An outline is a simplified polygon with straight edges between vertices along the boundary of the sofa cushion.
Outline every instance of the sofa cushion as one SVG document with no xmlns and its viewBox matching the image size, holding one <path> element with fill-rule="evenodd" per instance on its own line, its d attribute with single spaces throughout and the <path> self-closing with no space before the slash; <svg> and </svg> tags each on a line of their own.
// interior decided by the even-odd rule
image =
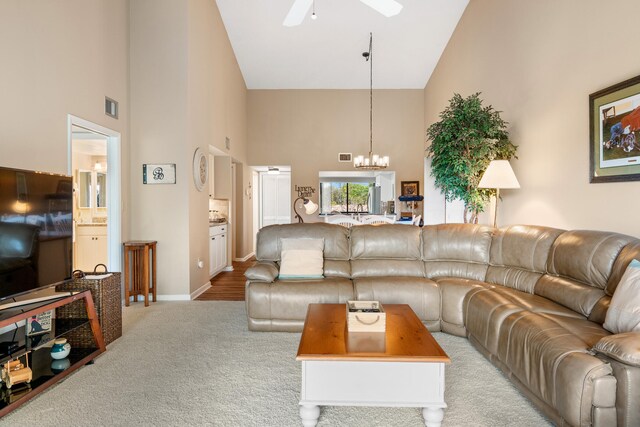
<svg viewBox="0 0 640 427">
<path fill-rule="evenodd" d="M 297 224 L 270 225 L 260 229 L 257 235 L 256 252 L 256 257 L 258 261 L 281 261 L 281 239 L 286 238 L 324 238 L 324 246 L 323 250 L 325 259 L 336 260 L 349 260 L 349 248 L 348 229 L 338 225 L 322 223 L 303 223 Z"/>
<path fill-rule="evenodd" d="M 324 239 L 306 238 L 283 238 L 281 241 L 281 261 L 279 275 L 280 278 L 323 278 L 323 255 Z"/>
<path fill-rule="evenodd" d="M 605 321 L 603 326 L 608 330 L 614 333 L 636 332 L 640 332 L 640 261 L 634 259 L 628 266 L 617 287 L 616 291 L 611 300 L 609 309 L 606 315 Z"/>
<path fill-rule="evenodd" d="M 470 292 L 465 299 L 463 307 L 465 318 L 465 323 L 468 334 L 474 337 L 478 343 L 482 345 L 493 354 L 497 354 L 502 325 L 506 318 L 515 313 L 526 311 L 564 316 L 584 320 L 584 317 L 554 302 L 538 296 L 499 285 L 485 284 L 484 289 Z"/>
<path fill-rule="evenodd" d="M 251 319 L 270 320 L 266 323 L 262 322 L 265 330 L 282 330 L 277 328 L 271 329 L 273 325 L 272 321 L 290 321 L 289 324 L 297 325 L 293 330 L 301 330 L 306 315 L 308 304 L 313 303 L 343 303 L 354 298 L 353 285 L 349 279 L 337 278 L 326 278 L 313 280 L 279 280 L 273 283 L 257 282 L 249 282 L 246 291 L 247 316 Z"/>
<path fill-rule="evenodd" d="M 546 265 L 550 249 L 553 243 L 563 230 L 548 227 L 516 225 L 497 230 L 493 235 L 490 253 L 490 262 L 485 281 L 506 286 L 530 293 L 532 293 L 537 281 L 546 271 Z"/>
<path fill-rule="evenodd" d="M 400 260 L 396 259 L 374 260 L 360 259 L 351 261 L 351 277 L 354 278 L 390 276 L 405 277 L 424 277 L 424 264 L 418 260 Z"/>
<path fill-rule="evenodd" d="M 489 260 L 489 255 L 493 228 L 485 225 L 469 224 L 440 224 L 423 227 L 422 234 L 422 258 L 425 263 L 425 273 L 428 278 L 441 277 L 457 277 L 484 281 Z"/>
<path fill-rule="evenodd" d="M 379 301 L 383 304 L 408 304 L 429 329 L 435 331 L 439 330 L 440 308 L 440 296 L 438 285 L 430 279 L 414 277 L 371 277 L 367 278 L 357 278 L 353 280 L 355 297 L 359 300 Z"/>
<path fill-rule="evenodd" d="M 252 266 L 248 268 L 245 272 L 245 277 L 249 280 L 269 282 L 273 282 L 278 276 L 279 269 L 275 262 L 269 261 L 264 261 L 262 262 L 258 261 Z"/>
<path fill-rule="evenodd" d="M 563 232 L 555 241 L 551 249 L 547 265 L 547 273 L 556 276 L 560 276 L 604 290 L 611 273 L 614 261 L 624 246 L 634 239 L 631 237 L 616 233 L 597 231 L 576 230 Z"/>
<path fill-rule="evenodd" d="M 535 293 L 554 301 L 588 317 L 597 303 L 605 294 L 604 290 L 607 285 L 615 259 L 626 244 L 634 240 L 632 237 L 609 232 L 577 230 L 562 233 L 556 240 L 552 246 L 547 264 L 547 274 L 541 277 L 534 289 Z"/>
<path fill-rule="evenodd" d="M 475 290 L 484 289 L 487 285 L 486 283 L 470 279 L 448 278 L 439 278 L 435 280 L 439 286 L 441 297 L 441 330 L 445 332 L 460 336 L 466 336 L 466 331 L 463 313 L 463 304 L 466 295 Z"/>
<path fill-rule="evenodd" d="M 605 336 L 598 342 L 594 346 L 593 350 L 599 353 L 623 363 L 636 367 L 640 367 L 640 333 L 636 332 L 628 332 L 619 334 Z"/>
<path fill-rule="evenodd" d="M 594 392 L 593 387 L 594 380 L 611 374 L 611 367 L 607 364 L 589 353 L 590 345 L 575 334 L 547 315 L 523 311 L 511 315 L 506 318 L 501 328 L 498 351 L 498 357 L 531 392 L 551 406 L 557 409 L 563 419 L 571 425 L 591 425 L 591 409 Z"/>
<path fill-rule="evenodd" d="M 382 225 L 365 225 L 352 227 L 350 235 L 351 253 L 351 260 L 358 260 L 364 259 L 373 260 L 386 259 L 413 260 L 420 260 L 421 255 L 420 240 L 420 231 L 419 227 L 410 227 L 403 225 L 395 224 L 384 224 Z"/>
<path fill-rule="evenodd" d="M 351 278 L 351 266 L 349 261 L 345 260 L 333 260 L 325 259 L 323 269 L 325 277 L 334 277 Z"/>
</svg>

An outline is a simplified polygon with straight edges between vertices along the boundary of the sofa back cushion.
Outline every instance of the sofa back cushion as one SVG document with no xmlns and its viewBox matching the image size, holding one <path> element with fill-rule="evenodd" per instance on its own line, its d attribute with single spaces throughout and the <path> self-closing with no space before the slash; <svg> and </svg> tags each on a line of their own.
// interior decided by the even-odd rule
<svg viewBox="0 0 640 427">
<path fill-rule="evenodd" d="M 490 264 L 487 271 L 485 281 L 506 286 L 526 292 L 533 293 L 536 282 L 546 271 L 546 265 L 552 245 L 558 236 L 563 233 L 563 230 L 539 226 L 514 225 L 496 231 L 493 236 L 490 253 Z"/>
<path fill-rule="evenodd" d="M 614 262 L 623 247 L 633 240 L 632 237 L 610 232 L 579 230 L 563 232 L 556 240 L 551 249 L 547 263 L 547 274 L 540 278 L 534 289 L 535 294 L 545 297 L 588 317 L 596 304 L 605 294 L 605 288 L 611 273 Z"/>
<path fill-rule="evenodd" d="M 485 225 L 471 224 L 440 224 L 425 226 L 422 231 L 423 247 L 423 260 L 425 264 L 425 271 L 426 277 L 455 277 L 479 280 L 484 280 L 489 260 L 491 241 L 494 228 Z"/>
<path fill-rule="evenodd" d="M 319 223 L 303 223 L 299 224 L 286 224 L 266 226 L 259 230 L 257 237 L 256 257 L 258 261 L 281 261 L 282 238 L 311 238 L 324 239 L 324 258 L 334 260 L 349 260 L 349 241 L 348 237 L 349 231 L 347 228 L 333 224 Z"/>
<path fill-rule="evenodd" d="M 350 228 L 351 256 L 351 274 L 353 278 L 368 277 L 393 276 L 403 276 L 424 277 L 424 271 L 421 259 L 421 231 L 419 227 L 404 225 L 382 224 L 384 225 L 359 225 Z"/>
</svg>

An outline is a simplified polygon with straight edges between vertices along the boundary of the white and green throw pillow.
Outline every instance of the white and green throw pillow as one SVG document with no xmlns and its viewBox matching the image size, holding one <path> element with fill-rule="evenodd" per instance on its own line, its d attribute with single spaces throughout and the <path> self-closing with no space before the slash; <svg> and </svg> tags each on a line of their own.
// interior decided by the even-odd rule
<svg viewBox="0 0 640 427">
<path fill-rule="evenodd" d="M 281 260 L 279 276 L 280 279 L 308 279 L 323 278 L 323 266 L 324 262 L 323 257 L 324 239 L 304 238 L 285 238 L 281 240 Z"/>
</svg>

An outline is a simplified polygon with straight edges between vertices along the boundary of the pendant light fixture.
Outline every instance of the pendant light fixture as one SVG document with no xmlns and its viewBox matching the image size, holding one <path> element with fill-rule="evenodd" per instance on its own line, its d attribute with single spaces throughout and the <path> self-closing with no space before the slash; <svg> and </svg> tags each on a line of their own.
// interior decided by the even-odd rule
<svg viewBox="0 0 640 427">
<path fill-rule="evenodd" d="M 370 63 L 370 140 L 368 156 L 359 155 L 354 158 L 354 166 L 356 169 L 373 170 L 378 170 L 387 168 L 389 165 L 389 156 L 381 156 L 377 154 L 373 154 L 372 137 L 372 121 L 373 99 L 372 95 L 373 81 L 373 76 L 372 55 L 373 51 L 372 42 L 372 33 L 370 33 L 370 40 L 369 51 L 362 54 L 365 59 Z"/>
</svg>

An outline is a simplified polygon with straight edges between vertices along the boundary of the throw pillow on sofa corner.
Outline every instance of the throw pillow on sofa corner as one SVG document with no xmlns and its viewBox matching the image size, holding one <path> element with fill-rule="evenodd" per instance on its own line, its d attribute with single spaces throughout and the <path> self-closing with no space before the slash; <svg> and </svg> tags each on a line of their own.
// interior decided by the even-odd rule
<svg viewBox="0 0 640 427">
<path fill-rule="evenodd" d="M 308 238 L 283 238 L 281 241 L 281 256 L 279 279 L 308 279 L 323 278 L 323 268 L 324 260 L 323 255 L 324 239 Z"/>
<path fill-rule="evenodd" d="M 628 332 L 640 332 L 640 261 L 634 259 L 628 266 L 619 283 L 612 297 L 609 309 L 608 309 L 603 327 L 614 334 Z"/>
</svg>

